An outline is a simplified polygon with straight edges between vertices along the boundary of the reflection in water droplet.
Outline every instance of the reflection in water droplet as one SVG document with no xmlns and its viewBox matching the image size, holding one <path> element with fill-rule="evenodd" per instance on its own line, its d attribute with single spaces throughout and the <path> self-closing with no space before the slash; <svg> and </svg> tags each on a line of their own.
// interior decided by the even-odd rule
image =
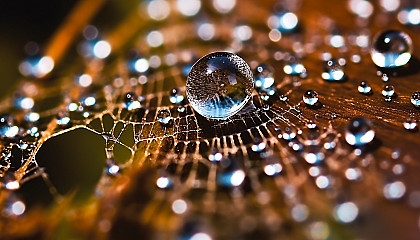
<svg viewBox="0 0 420 240">
<path fill-rule="evenodd" d="M 206 55 L 195 63 L 190 72 L 187 79 L 187 97 L 192 107 L 200 114 L 207 118 L 216 119 L 225 119 L 235 114 L 241 110 L 250 99 L 254 86 L 254 82 L 251 71 L 247 63 L 237 55 L 229 52 L 217 52 Z"/>
<path fill-rule="evenodd" d="M 306 69 L 302 64 L 298 63 L 294 63 L 292 64 L 288 64 L 284 66 L 283 70 L 286 74 L 293 75 L 300 75 L 306 73 Z"/>
<path fill-rule="evenodd" d="M 318 93 L 316 91 L 312 90 L 309 90 L 305 92 L 303 96 L 303 100 L 306 104 L 311 105 L 311 106 L 316 104 L 318 101 Z"/>
<path fill-rule="evenodd" d="M 350 120 L 347 126 L 345 136 L 347 143 L 353 146 L 361 146 L 369 143 L 374 139 L 375 133 L 373 129 L 372 128 L 372 124 L 369 120 L 362 118 L 356 118 L 351 120 Z"/>
<path fill-rule="evenodd" d="M 371 51 L 371 57 L 374 63 L 379 67 L 390 68 L 399 67 L 404 65 L 410 60 L 412 51 L 412 40 L 406 33 L 398 31 L 393 30 L 389 30 L 383 32 L 376 36 Z"/>
</svg>

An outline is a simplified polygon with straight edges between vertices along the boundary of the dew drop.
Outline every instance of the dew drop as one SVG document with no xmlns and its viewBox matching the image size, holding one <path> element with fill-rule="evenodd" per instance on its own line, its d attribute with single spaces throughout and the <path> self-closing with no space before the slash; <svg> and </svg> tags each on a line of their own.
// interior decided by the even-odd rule
<svg viewBox="0 0 420 240">
<path fill-rule="evenodd" d="M 187 79 L 187 89 L 186 94 L 189 101 L 194 110 L 204 117 L 214 119 L 226 119 L 240 111 L 250 99 L 254 86 L 254 82 L 251 70 L 246 62 L 242 58 L 235 54 L 227 52 L 215 52 L 207 55 L 197 61 L 192 68 Z"/>
<path fill-rule="evenodd" d="M 394 96 L 395 92 L 395 90 L 393 86 L 394 85 L 385 85 L 382 91 L 382 95 L 385 97 L 385 101 L 391 101 L 393 96 Z"/>
<path fill-rule="evenodd" d="M 141 107 L 140 101 L 138 99 L 136 94 L 132 92 L 129 92 L 124 95 L 124 104 L 126 109 L 129 110 L 135 110 Z"/>
<path fill-rule="evenodd" d="M 303 100 L 306 104 L 311 106 L 315 105 L 318 101 L 318 93 L 316 91 L 312 90 L 309 90 L 305 92 L 303 96 Z"/>
<path fill-rule="evenodd" d="M 287 74 L 292 75 L 302 75 L 306 73 L 306 68 L 300 63 L 290 63 L 292 64 L 287 64 L 283 67 L 283 71 Z"/>
<path fill-rule="evenodd" d="M 367 82 L 363 81 L 359 84 L 358 89 L 358 91 L 363 94 L 370 94 L 372 89 L 371 88 L 369 84 Z"/>
<path fill-rule="evenodd" d="M 266 89 L 270 88 L 274 83 L 273 70 L 271 66 L 267 65 L 260 65 L 256 68 L 254 76 L 255 84 L 255 85 L 257 88 Z"/>
<path fill-rule="evenodd" d="M 420 92 L 418 91 L 417 91 L 413 93 L 410 99 L 411 103 L 416 107 L 420 107 Z"/>
<path fill-rule="evenodd" d="M 173 119 L 172 119 L 170 111 L 167 109 L 163 109 L 159 111 L 157 115 L 157 119 L 162 125 L 166 126 L 171 124 Z"/>
<path fill-rule="evenodd" d="M 171 90 L 170 93 L 169 99 L 171 103 L 177 104 L 181 104 L 183 101 L 184 100 L 184 96 L 180 93 L 179 89 L 175 88 Z"/>
<path fill-rule="evenodd" d="M 340 64 L 334 60 L 331 60 L 327 61 L 324 71 L 321 76 L 322 76 L 323 79 L 329 81 L 339 81 L 344 79 L 344 73 Z"/>
<path fill-rule="evenodd" d="M 105 170 L 108 175 L 113 176 L 117 175 L 120 171 L 120 168 L 118 164 L 116 164 L 115 160 L 113 158 L 109 158 L 107 159 L 106 160 L 106 165 Z"/>
<path fill-rule="evenodd" d="M 417 129 L 417 123 L 414 119 L 410 118 L 408 118 L 404 121 L 403 125 L 406 130 L 413 130 Z"/>
<path fill-rule="evenodd" d="M 364 118 L 357 118 L 350 120 L 348 124 L 346 129 L 345 138 L 347 143 L 353 146 L 362 146 L 369 143 L 373 140 L 375 136 L 375 132 L 372 128 L 372 123 L 368 120 Z"/>
<path fill-rule="evenodd" d="M 379 67 L 388 68 L 392 68 L 399 67 L 404 65 L 410 60 L 412 51 L 412 41 L 410 37 L 405 33 L 400 31 L 392 30 L 387 30 L 377 35 L 374 41 L 371 51 L 371 57 L 374 63 Z"/>
</svg>

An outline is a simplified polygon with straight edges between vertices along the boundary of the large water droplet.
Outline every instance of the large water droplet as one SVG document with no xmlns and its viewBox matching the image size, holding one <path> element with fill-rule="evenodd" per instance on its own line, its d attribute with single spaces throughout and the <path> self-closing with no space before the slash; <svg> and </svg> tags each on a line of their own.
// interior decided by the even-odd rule
<svg viewBox="0 0 420 240">
<path fill-rule="evenodd" d="M 378 67 L 389 68 L 399 67 L 404 65 L 410 60 L 412 51 L 412 40 L 406 33 L 394 30 L 389 30 L 383 32 L 376 36 L 371 51 L 371 57 L 373 61 Z"/>
<path fill-rule="evenodd" d="M 205 56 L 197 61 L 192 68 L 187 79 L 187 89 L 186 93 L 189 101 L 196 112 L 207 118 L 216 119 L 225 119 L 235 114 L 241 110 L 251 97 L 254 86 L 254 82 L 251 70 L 246 62 L 242 58 L 235 54 L 227 52 L 215 52 Z"/>
<path fill-rule="evenodd" d="M 372 128 L 372 124 L 369 120 L 362 118 L 355 118 L 348 122 L 347 129 L 346 128 L 345 138 L 348 144 L 355 146 L 361 146 L 369 143 L 374 139 L 375 133 L 373 129 Z"/>
</svg>

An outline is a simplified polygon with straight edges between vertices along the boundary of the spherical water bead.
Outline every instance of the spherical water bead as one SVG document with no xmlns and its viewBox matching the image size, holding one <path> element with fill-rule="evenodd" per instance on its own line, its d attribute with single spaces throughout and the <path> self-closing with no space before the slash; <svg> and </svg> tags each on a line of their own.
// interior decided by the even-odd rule
<svg viewBox="0 0 420 240">
<path fill-rule="evenodd" d="M 9 116 L 2 116 L 0 119 L 0 136 L 3 137 L 8 138 L 12 138 L 17 136 L 20 130 L 19 127 L 14 125 L 14 122 L 13 117 Z"/>
<path fill-rule="evenodd" d="M 136 94 L 132 92 L 129 92 L 124 95 L 124 105 L 127 110 L 135 110 L 141 107 L 140 100 L 139 102 Z"/>
<path fill-rule="evenodd" d="M 420 107 L 420 92 L 418 91 L 417 91 L 413 93 L 410 99 L 411 103 L 416 107 Z"/>
<path fill-rule="evenodd" d="M 404 121 L 403 125 L 405 129 L 409 130 L 413 130 L 417 129 L 417 124 L 416 120 L 415 120 L 411 118 L 408 118 Z"/>
<path fill-rule="evenodd" d="M 276 29 L 282 33 L 288 33 L 293 31 L 297 29 L 298 23 L 298 17 L 294 13 L 287 11 L 282 11 L 270 16 L 268 20 L 268 26 L 272 29 Z"/>
<path fill-rule="evenodd" d="M 119 173 L 120 169 L 119 165 L 117 164 L 113 158 L 110 158 L 106 159 L 106 165 L 105 170 L 108 175 L 113 176 L 117 175 Z"/>
<path fill-rule="evenodd" d="M 271 66 L 265 65 L 260 65 L 258 66 L 257 66 L 254 77 L 255 82 L 254 82 L 256 87 L 259 88 L 266 89 L 271 87 L 274 83 L 273 70 Z"/>
<path fill-rule="evenodd" d="M 171 124 L 173 119 L 172 119 L 170 111 L 167 109 L 163 109 L 159 111 L 157 115 L 157 120 L 163 125 L 169 125 Z"/>
<path fill-rule="evenodd" d="M 391 85 L 387 85 L 383 87 L 382 94 L 385 98 L 386 101 L 391 101 L 391 99 L 394 95 L 395 94 L 395 90 L 393 86 Z"/>
<path fill-rule="evenodd" d="M 242 58 L 235 54 L 227 52 L 215 52 L 207 55 L 197 61 L 192 68 L 188 76 L 186 86 L 186 94 L 189 101 L 194 110 L 204 117 L 212 119 L 227 119 L 240 111 L 250 99 L 254 86 L 253 76 L 250 67 Z"/>
<path fill-rule="evenodd" d="M 369 84 L 367 82 L 363 81 L 359 84 L 358 89 L 358 91 L 363 94 L 370 94 L 372 89 L 371 88 Z"/>
<path fill-rule="evenodd" d="M 315 105 L 318 101 L 318 93 L 316 91 L 312 90 L 309 90 L 305 92 L 303 96 L 303 100 L 307 105 L 311 105 L 311 106 Z"/>
<path fill-rule="evenodd" d="M 70 124 L 71 119 L 70 118 L 68 115 L 68 113 L 63 111 L 60 111 L 57 115 L 56 123 L 61 126 L 65 126 L 69 124 Z"/>
<path fill-rule="evenodd" d="M 19 70 L 23 76 L 29 76 L 39 78 L 43 77 L 52 71 L 54 67 L 54 61 L 51 57 L 47 56 L 39 56 L 35 55 L 30 57 L 24 61 L 19 65 Z"/>
<path fill-rule="evenodd" d="M 405 33 L 400 31 L 393 30 L 389 30 L 383 32 L 376 36 L 373 45 L 371 49 L 371 57 L 374 63 L 379 67 L 388 68 L 392 68 L 399 67 L 404 65 L 410 60 L 412 51 L 412 41 L 410 37 Z"/>
<path fill-rule="evenodd" d="M 344 73 L 340 64 L 334 60 L 331 60 L 327 61 L 324 71 L 321 76 L 322 76 L 323 79 L 329 81 L 339 81 L 344 79 Z"/>
<path fill-rule="evenodd" d="M 171 103 L 177 104 L 181 104 L 183 101 L 184 100 L 184 96 L 180 93 L 179 89 L 175 88 L 171 90 L 170 93 L 169 99 Z"/>
<path fill-rule="evenodd" d="M 372 127 L 372 123 L 368 120 L 364 118 L 356 118 L 351 120 L 350 120 L 347 126 L 345 134 L 345 138 L 347 143 L 353 146 L 362 146 L 372 142 L 375 136 L 375 133 Z"/>
</svg>

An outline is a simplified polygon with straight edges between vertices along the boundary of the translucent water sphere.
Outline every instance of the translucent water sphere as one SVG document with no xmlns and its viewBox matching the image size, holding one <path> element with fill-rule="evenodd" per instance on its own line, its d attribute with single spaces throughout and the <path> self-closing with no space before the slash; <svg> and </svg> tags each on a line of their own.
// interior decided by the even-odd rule
<svg viewBox="0 0 420 240">
<path fill-rule="evenodd" d="M 372 123 L 368 120 L 364 118 L 356 118 L 351 120 L 350 120 L 347 126 L 345 137 L 347 143 L 353 146 L 362 146 L 369 143 L 374 139 L 375 135 L 375 133 L 372 127 Z"/>
<path fill-rule="evenodd" d="M 266 89 L 271 87 L 274 83 L 273 70 L 271 66 L 267 65 L 259 65 L 256 69 L 254 77 L 255 77 L 255 86 L 258 88 Z"/>
<path fill-rule="evenodd" d="M 318 94 L 317 92 L 312 90 L 309 90 L 305 92 L 303 96 L 303 100 L 307 105 L 311 105 L 311 106 L 315 105 L 318 101 Z"/>
<path fill-rule="evenodd" d="M 197 61 L 192 68 L 187 78 L 186 89 L 186 94 L 189 101 L 194 110 L 204 117 L 212 119 L 225 119 L 239 112 L 249 100 L 254 87 L 254 79 L 250 67 L 242 58 L 235 54 L 227 52 L 215 52 L 207 55 Z"/>
<path fill-rule="evenodd" d="M 363 81 L 359 84 L 358 89 L 358 91 L 363 94 L 367 94 L 371 93 L 371 89 L 372 90 L 370 86 L 367 82 Z"/>
<path fill-rule="evenodd" d="M 404 65 L 410 60 L 412 51 L 412 40 L 406 33 L 398 31 L 393 30 L 389 30 L 383 32 L 376 36 L 371 51 L 371 57 L 374 63 L 379 67 L 388 68 L 392 68 L 399 67 Z"/>
<path fill-rule="evenodd" d="M 411 103 L 416 107 L 420 107 L 420 92 L 418 91 L 417 91 L 413 93 L 410 99 Z"/>
</svg>

